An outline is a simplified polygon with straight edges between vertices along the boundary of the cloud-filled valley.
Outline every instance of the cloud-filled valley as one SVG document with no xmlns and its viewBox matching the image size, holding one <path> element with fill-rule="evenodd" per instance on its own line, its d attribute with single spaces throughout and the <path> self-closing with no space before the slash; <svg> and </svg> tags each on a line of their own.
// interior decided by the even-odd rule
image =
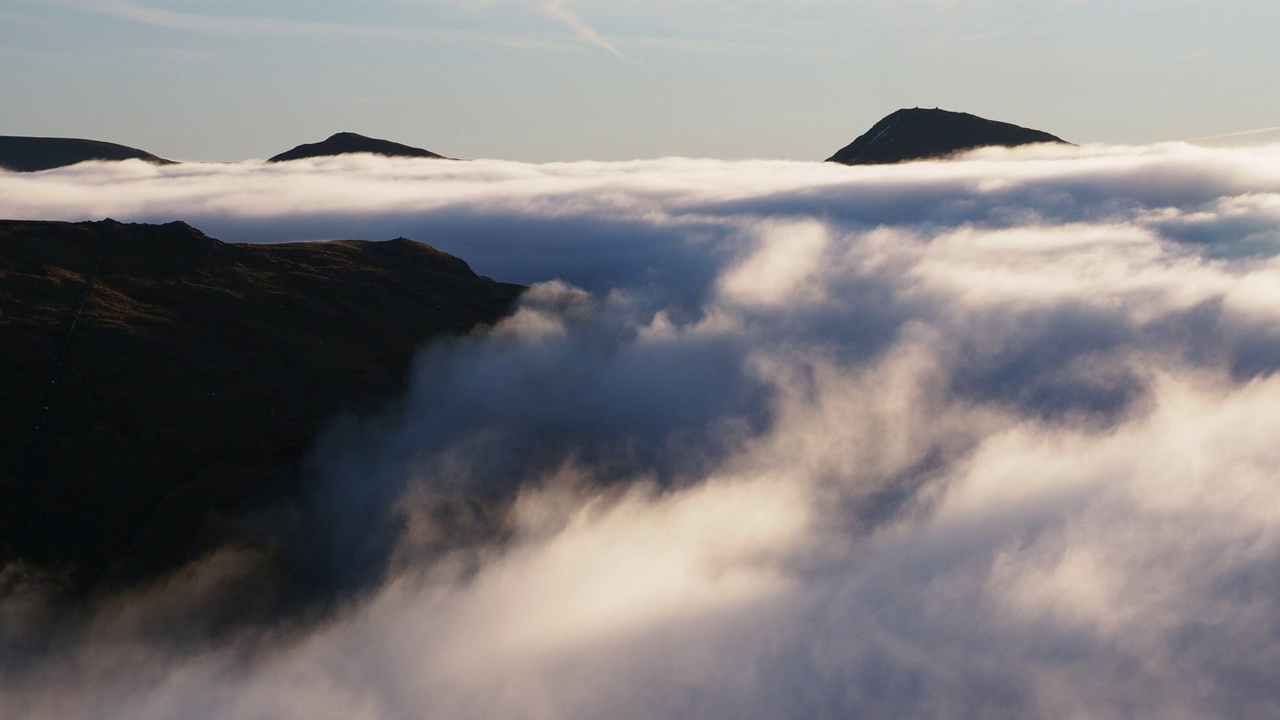
<svg viewBox="0 0 1280 720">
<path fill-rule="evenodd" d="M 532 285 L 515 313 L 488 331 L 422 348 L 407 395 L 375 417 L 334 421 L 310 453 L 315 495 L 295 522 L 315 529 L 276 559 L 230 547 L 154 584 L 62 612 L 19 567 L 0 573 L 0 707 L 21 718 L 567 718 L 1060 717 L 1265 718 L 1280 710 L 1280 324 L 1280 146 L 1222 149 L 1170 146 L 988 149 L 956 161 L 887 166 L 679 159 L 538 165 L 347 157 L 273 165 L 93 163 L 27 175 L 0 173 L 0 217 L 189 223 L 226 242 L 409 236 L 465 258 L 480 274 Z M 289 617 L 207 618 L 252 605 L 276 562 L 297 563 L 334 588 L 333 603 Z"/>
</svg>

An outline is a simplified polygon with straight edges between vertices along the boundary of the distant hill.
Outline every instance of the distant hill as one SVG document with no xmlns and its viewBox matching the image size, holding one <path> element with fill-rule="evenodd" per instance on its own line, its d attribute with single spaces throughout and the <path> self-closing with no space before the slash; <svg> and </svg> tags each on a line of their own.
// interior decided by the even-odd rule
<svg viewBox="0 0 1280 720">
<path fill-rule="evenodd" d="M 428 339 L 467 333 L 478 325 L 494 323 L 510 310 L 523 288 L 476 276 L 464 261 L 412 240 L 260 244 L 224 244 L 183 223 L 148 225 L 109 221 L 76 223 L 0 220 L 0 482 L 0 564 L 18 557 L 41 566 L 69 567 L 81 587 L 101 578 L 125 580 L 149 577 L 236 537 L 230 517 L 279 497 L 300 478 L 300 463 L 323 423 L 342 411 L 369 412 L 405 390 L 413 352 Z"/>
<path fill-rule="evenodd" d="M 13 136 L 0 136 L 0 168 L 21 172 L 33 172 L 71 165 L 92 160 L 118 161 L 130 159 L 138 159 L 158 164 L 173 164 L 173 162 L 138 149 L 112 143 L 85 139 Z"/>
<path fill-rule="evenodd" d="M 449 159 L 427 150 L 385 140 L 366 137 L 352 132 L 339 132 L 321 142 L 300 145 L 290 150 L 269 158 L 267 162 L 279 162 L 317 157 L 325 157 L 355 153 L 366 153 L 390 157 L 409 157 Z"/>
<path fill-rule="evenodd" d="M 1062 139 L 1048 133 L 1003 122 L 988 120 L 971 114 L 937 109 L 899 109 L 880 120 L 867 131 L 826 160 L 849 165 L 884 164 L 943 157 L 975 148 L 991 146 L 1013 147 L 1037 143 L 1066 143 Z"/>
</svg>

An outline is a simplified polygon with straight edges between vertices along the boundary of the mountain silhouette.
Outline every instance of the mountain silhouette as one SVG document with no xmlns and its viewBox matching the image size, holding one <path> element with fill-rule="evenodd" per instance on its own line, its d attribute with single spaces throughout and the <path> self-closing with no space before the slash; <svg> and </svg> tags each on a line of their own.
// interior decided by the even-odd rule
<svg viewBox="0 0 1280 720">
<path fill-rule="evenodd" d="M 138 149 L 112 143 L 85 139 L 44 137 L 0 136 L 0 168 L 21 172 L 32 172 L 72 165 L 91 160 L 119 161 L 131 159 L 138 159 L 157 164 L 175 164 L 171 161 Z"/>
<path fill-rule="evenodd" d="M 880 120 L 866 132 L 826 160 L 847 165 L 886 164 L 944 157 L 975 148 L 991 146 L 1013 147 L 1038 143 L 1055 143 L 1070 144 L 1049 133 L 1002 122 L 985 119 L 971 114 L 937 109 L 899 109 Z"/>
<path fill-rule="evenodd" d="M 339 132 L 320 142 L 300 145 L 292 149 L 269 158 L 267 162 L 279 162 L 317 157 L 325 157 L 355 153 L 366 153 L 390 157 L 410 157 L 448 159 L 443 156 L 427 150 L 380 139 L 372 138 L 349 132 Z"/>
<path fill-rule="evenodd" d="M 228 245 L 180 222 L 162 225 L 1 220 L 0 225 L 0 395 L 6 399 L 0 418 L 0 564 L 17 559 L 42 567 L 69 568 L 77 586 L 145 579 L 237 538 L 234 520 L 241 512 L 273 502 L 300 483 L 302 460 L 322 426 L 338 413 L 369 413 L 404 391 L 415 349 L 432 338 L 469 333 L 475 326 L 494 323 L 508 312 L 523 288 L 477 276 L 464 261 L 418 242 L 403 240 Z"/>
</svg>

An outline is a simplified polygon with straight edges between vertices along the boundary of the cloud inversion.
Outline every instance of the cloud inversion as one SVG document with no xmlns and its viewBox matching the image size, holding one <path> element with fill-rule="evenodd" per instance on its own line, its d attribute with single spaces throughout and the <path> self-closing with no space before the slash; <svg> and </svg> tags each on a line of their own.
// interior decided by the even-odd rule
<svg viewBox="0 0 1280 720">
<path fill-rule="evenodd" d="M 57 616 L 13 567 L 4 578 L 0 702 L 22 718 L 353 718 L 1272 717 L 1280 706 L 1280 412 L 1280 146 L 1234 150 L 1170 146 L 982 150 L 963 161 L 875 167 L 672 159 L 610 164 L 453 163 L 349 158 L 270 165 L 88 165 L 25 176 L 0 174 L 0 216 L 188 221 L 227 241 L 409 235 L 460 255 L 485 275 L 535 284 L 517 313 L 489 332 L 423 349 L 407 397 L 380 417 L 334 424 L 314 450 L 317 572 L 351 582 L 329 613 L 204 634 L 197 620 L 225 593 L 242 592 L 249 561 L 228 549 L 145 591 L 104 599 L 70 619 Z"/>
</svg>

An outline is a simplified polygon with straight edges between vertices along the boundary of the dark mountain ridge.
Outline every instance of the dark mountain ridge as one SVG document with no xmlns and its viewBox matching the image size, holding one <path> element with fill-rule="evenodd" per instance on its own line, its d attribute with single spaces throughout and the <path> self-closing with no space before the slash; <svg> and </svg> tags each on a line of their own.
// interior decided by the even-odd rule
<svg viewBox="0 0 1280 720">
<path fill-rule="evenodd" d="M 1013 147 L 1036 143 L 1069 143 L 1049 133 L 964 113 L 935 109 L 899 109 L 882 119 L 848 145 L 833 154 L 827 161 L 851 165 L 886 164 L 945 157 L 964 151 L 987 146 Z M 170 164 L 174 162 L 137 149 L 95 140 L 59 138 L 0 136 L 0 169 L 25 172 L 45 170 L 91 160 L 116 160 L 137 159 L 159 164 Z M 320 142 L 302 144 L 268 159 L 270 163 L 362 153 L 391 157 L 451 159 L 432 151 L 387 140 L 368 137 L 350 132 L 339 132 Z"/>
<path fill-rule="evenodd" d="M 477 276 L 464 261 L 415 241 L 343 241 L 265 245 L 222 243 L 183 223 L 156 225 L 106 222 L 0 221 L 0 470 L 0 559 L 68 569 L 76 586 L 146 579 L 236 539 L 235 518 L 246 510 L 274 502 L 297 485 L 303 458 L 320 428 L 338 413 L 370 413 L 404 390 L 414 352 L 423 342 L 494 323 L 510 310 L 523 288 Z"/>
<path fill-rule="evenodd" d="M 268 162 L 279 162 L 318 157 L 325 157 L 356 153 L 366 153 L 390 157 L 408 157 L 448 159 L 434 152 L 386 140 L 372 138 L 349 132 L 339 132 L 320 142 L 300 145 L 292 149 L 269 158 Z"/>
<path fill-rule="evenodd" d="M 992 146 L 1011 147 L 1039 143 L 1069 143 L 1048 133 L 1003 122 L 990 120 L 966 113 L 934 109 L 899 109 L 879 121 L 866 132 L 826 160 L 847 165 L 888 164 L 918 160 L 940 158 L 976 148 Z"/>
<path fill-rule="evenodd" d="M 88 139 L 14 136 L 0 136 L 0 168 L 20 172 L 34 172 L 72 165 L 91 160 L 120 161 L 130 159 L 138 159 L 157 164 L 174 164 L 174 162 L 138 149 L 118 144 Z"/>
</svg>

